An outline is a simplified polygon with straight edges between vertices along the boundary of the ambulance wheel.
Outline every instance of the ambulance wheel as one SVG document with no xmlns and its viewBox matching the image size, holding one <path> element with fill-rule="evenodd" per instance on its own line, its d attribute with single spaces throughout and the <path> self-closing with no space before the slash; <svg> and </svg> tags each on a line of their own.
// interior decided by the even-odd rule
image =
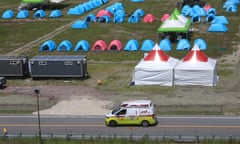
<svg viewBox="0 0 240 144">
<path fill-rule="evenodd" d="M 116 121 L 113 120 L 109 122 L 109 126 L 113 127 L 117 126 L 117 125 Z"/>
<path fill-rule="evenodd" d="M 142 121 L 141 125 L 144 127 L 148 127 L 149 126 L 149 122 L 145 120 L 143 121 Z"/>
</svg>

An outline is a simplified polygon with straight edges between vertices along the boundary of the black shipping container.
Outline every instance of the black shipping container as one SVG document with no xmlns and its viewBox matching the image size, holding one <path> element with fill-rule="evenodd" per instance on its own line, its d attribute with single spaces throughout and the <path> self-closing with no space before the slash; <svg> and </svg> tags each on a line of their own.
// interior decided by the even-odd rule
<svg viewBox="0 0 240 144">
<path fill-rule="evenodd" d="M 28 57 L 26 56 L 10 56 L 2 55 L 4 56 L 0 56 L 0 76 L 15 76 L 13 77 L 18 76 L 16 77 L 20 76 L 24 76 L 29 75 L 28 62 Z"/>
<path fill-rule="evenodd" d="M 29 60 L 29 67 L 31 75 L 32 78 L 43 77 L 72 77 L 86 78 L 88 77 L 87 66 L 87 61 L 86 56 L 82 55 L 43 55 L 41 56 L 37 55 L 39 56 L 34 56 L 33 58 Z"/>
</svg>

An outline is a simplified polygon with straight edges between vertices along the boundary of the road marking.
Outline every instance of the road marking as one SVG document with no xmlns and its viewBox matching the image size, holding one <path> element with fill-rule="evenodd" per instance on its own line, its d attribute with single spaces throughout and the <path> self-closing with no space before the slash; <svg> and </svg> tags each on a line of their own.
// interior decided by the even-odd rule
<svg viewBox="0 0 240 144">
<path fill-rule="evenodd" d="M 216 126 L 212 125 L 158 125 L 154 127 L 161 128 L 227 128 L 236 129 L 240 129 L 240 126 L 238 125 L 229 126 L 223 125 L 214 125 Z M 41 124 L 42 127 L 106 127 L 106 125 L 100 124 Z M 0 127 L 36 127 L 39 125 L 37 124 L 0 124 Z M 155 126 L 151 127 L 149 128 L 155 128 L 153 127 Z"/>
</svg>

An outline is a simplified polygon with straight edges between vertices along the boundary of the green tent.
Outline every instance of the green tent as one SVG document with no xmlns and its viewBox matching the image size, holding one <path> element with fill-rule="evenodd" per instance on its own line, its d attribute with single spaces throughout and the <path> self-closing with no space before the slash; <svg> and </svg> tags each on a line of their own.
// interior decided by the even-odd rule
<svg viewBox="0 0 240 144">
<path fill-rule="evenodd" d="M 43 3 L 45 1 L 43 0 L 22 0 L 22 3 Z"/>
<path fill-rule="evenodd" d="M 180 14 L 180 13 L 176 7 L 175 9 L 171 15 L 170 18 L 163 22 L 160 26 L 157 31 L 159 32 L 157 33 L 168 32 L 180 32 L 187 33 L 191 24 L 191 20 L 187 18 Z"/>
</svg>

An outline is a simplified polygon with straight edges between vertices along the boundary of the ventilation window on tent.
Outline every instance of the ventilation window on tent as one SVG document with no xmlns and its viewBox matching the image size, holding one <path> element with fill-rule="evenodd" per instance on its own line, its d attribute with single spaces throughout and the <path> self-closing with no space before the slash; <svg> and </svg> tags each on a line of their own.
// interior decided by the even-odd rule
<svg viewBox="0 0 240 144">
<path fill-rule="evenodd" d="M 38 65 L 47 65 L 47 62 L 45 61 L 40 61 L 39 60 Z"/>
</svg>

